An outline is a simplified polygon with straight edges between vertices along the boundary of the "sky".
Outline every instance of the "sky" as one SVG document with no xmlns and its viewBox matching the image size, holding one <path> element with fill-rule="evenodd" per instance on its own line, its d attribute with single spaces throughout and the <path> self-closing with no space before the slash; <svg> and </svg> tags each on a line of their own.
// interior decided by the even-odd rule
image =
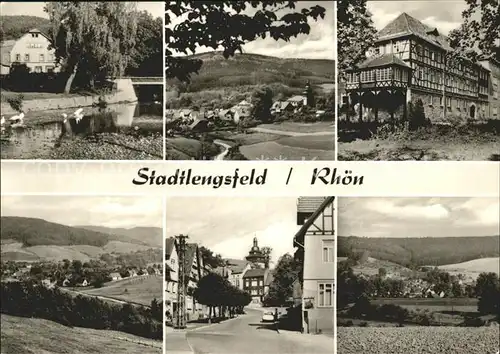
<svg viewBox="0 0 500 354">
<path fill-rule="evenodd" d="M 128 228 L 139 226 L 148 227 L 163 227 L 163 209 L 162 198 L 140 197 L 110 197 L 76 196 L 69 197 L 63 196 L 1 196 L 1 216 L 14 216 L 40 218 L 48 221 L 70 226 L 81 225 Z"/>
<path fill-rule="evenodd" d="M 286 58 L 326 59 L 336 59 L 334 24 L 334 1 L 299 1 L 294 11 L 297 12 L 304 8 L 311 7 L 318 4 L 325 8 L 325 18 L 317 21 L 312 20 L 308 21 L 311 28 L 309 35 L 300 35 L 296 38 L 291 38 L 289 42 L 281 41 L 276 41 L 270 38 L 262 39 L 260 38 L 247 44 L 243 48 L 244 52 Z M 174 18 L 171 14 L 172 22 L 172 26 L 184 21 L 185 17 Z M 196 53 L 208 52 L 214 50 L 212 48 L 198 47 Z M 277 12 L 278 17 L 286 12 Z"/>
<path fill-rule="evenodd" d="M 273 249 L 271 256 L 273 262 L 276 263 L 280 256 L 286 253 L 294 254 L 293 237 L 300 227 L 296 225 L 297 198 L 292 197 L 280 198 L 271 198 L 257 197 L 253 198 L 207 197 L 173 197 L 167 198 L 166 217 L 166 237 L 182 234 L 189 236 L 189 242 L 194 242 L 204 246 L 226 258 L 244 259 L 252 246 L 253 238 L 257 236 L 259 247 L 267 246 Z"/>
<path fill-rule="evenodd" d="M 462 21 L 461 13 L 466 7 L 466 3 L 464 0 L 458 1 L 453 0 L 429 1 L 419 1 L 370 1 L 366 4 L 368 9 L 372 14 L 372 19 L 377 30 L 381 29 L 401 13 L 405 12 L 432 27 L 436 27 L 440 32 L 446 35 L 453 29 L 459 27 Z"/>
<path fill-rule="evenodd" d="M 360 197 L 356 198 L 344 197 L 338 199 L 338 236 L 380 237 L 450 237 L 473 236 L 491 236 L 500 234 L 500 198 L 366 198 Z"/>
<path fill-rule="evenodd" d="M 43 10 L 45 2 L 0 2 L 0 11 L 1 15 L 5 16 L 20 15 L 28 15 L 41 17 L 48 18 L 48 15 Z M 164 2 L 144 2 L 140 1 L 142 2 L 138 2 L 138 11 L 147 11 L 156 17 L 164 17 Z"/>
</svg>

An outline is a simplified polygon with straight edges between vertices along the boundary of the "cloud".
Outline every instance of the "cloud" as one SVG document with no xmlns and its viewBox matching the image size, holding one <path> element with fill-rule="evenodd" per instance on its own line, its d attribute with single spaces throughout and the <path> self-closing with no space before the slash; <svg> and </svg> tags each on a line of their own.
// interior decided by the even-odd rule
<svg viewBox="0 0 500 354">
<path fill-rule="evenodd" d="M 449 217 L 450 213 L 448 209 L 441 204 L 421 205 L 398 205 L 396 201 L 382 200 L 375 200 L 367 203 L 366 208 L 373 211 L 390 216 L 400 218 L 429 219 L 443 219 Z"/>
<path fill-rule="evenodd" d="M 303 34 L 291 39 L 287 42 L 281 40 L 277 41 L 269 37 L 264 39 L 259 38 L 243 46 L 243 52 L 286 58 L 328 59 L 336 59 L 336 51 L 334 27 L 335 22 L 334 17 L 334 2 L 316 1 L 299 1 L 296 5 L 295 11 L 299 11 L 317 4 L 325 8 L 325 19 L 309 20 L 310 30 L 308 35 Z M 167 26 L 171 28 L 187 19 L 186 15 L 177 17 L 169 13 L 173 23 Z M 197 46 L 195 52 L 196 53 L 210 52 L 214 49 L 203 46 Z M 253 9 L 243 12 L 248 15 L 252 15 L 256 10 Z M 283 11 L 277 11 L 277 17 L 286 13 Z M 180 53 L 176 53 L 176 55 L 185 55 Z"/>
<path fill-rule="evenodd" d="M 405 12 L 431 27 L 436 27 L 442 33 L 446 35 L 453 29 L 458 28 L 462 20 L 461 14 L 466 7 L 466 2 L 462 0 L 456 1 L 437 2 L 435 1 L 369 1 L 366 6 L 372 14 L 372 19 L 377 30 L 381 30 L 385 26 L 403 12 Z"/>
<path fill-rule="evenodd" d="M 457 218 L 456 223 L 459 225 L 474 225 L 495 226 L 500 227 L 500 203 L 498 199 L 490 198 L 475 198 L 469 200 L 458 207 L 456 210 L 468 213 L 473 217 L 465 218 Z"/>
<path fill-rule="evenodd" d="M 338 198 L 338 217 L 337 226 L 339 236 L 388 237 L 449 237 L 498 235 L 500 226 L 499 216 L 500 214 L 498 198 L 381 198 Z"/>
<path fill-rule="evenodd" d="M 66 225 L 88 225 L 129 228 L 139 226 L 162 227 L 163 223 L 163 206 L 161 198 L 141 197 L 98 197 L 84 196 L 74 197 L 52 196 L 3 196 L 2 201 L 1 212 L 2 216 L 15 216 L 39 218 L 49 221 Z"/>
<path fill-rule="evenodd" d="M 205 197 L 174 197 L 167 198 L 166 219 L 166 235 L 188 234 L 190 241 L 198 243 L 227 258 L 234 258 L 243 259 L 248 253 L 254 237 L 258 238 L 259 246 L 273 247 L 272 257 L 275 262 L 284 253 L 293 253 L 293 238 L 298 228 L 296 224 L 296 198 L 292 197 L 276 198 L 255 197 L 237 198 L 221 197 L 217 198 Z"/>
</svg>

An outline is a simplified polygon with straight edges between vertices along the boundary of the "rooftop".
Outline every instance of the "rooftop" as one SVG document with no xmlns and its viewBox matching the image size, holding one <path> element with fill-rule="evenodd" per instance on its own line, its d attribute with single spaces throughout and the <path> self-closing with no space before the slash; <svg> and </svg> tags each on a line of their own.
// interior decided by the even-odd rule
<svg viewBox="0 0 500 354">
<path fill-rule="evenodd" d="M 369 68 L 385 66 L 394 65 L 398 65 L 407 68 L 412 68 L 407 64 L 400 58 L 393 54 L 384 54 L 377 56 L 371 57 L 366 60 L 360 64 L 359 64 L 358 68 Z"/>
<path fill-rule="evenodd" d="M 378 33 L 378 42 L 409 35 L 414 35 L 430 43 L 438 46 L 448 51 L 452 50 L 448 42 L 448 38 L 445 36 L 439 33 L 438 29 L 426 25 L 420 21 L 406 13 L 403 12 L 381 30 Z"/>
<path fill-rule="evenodd" d="M 250 269 L 244 274 L 243 278 L 258 277 L 264 277 L 266 274 L 268 270 L 267 269 L 263 269 L 257 268 L 259 269 Z"/>
</svg>

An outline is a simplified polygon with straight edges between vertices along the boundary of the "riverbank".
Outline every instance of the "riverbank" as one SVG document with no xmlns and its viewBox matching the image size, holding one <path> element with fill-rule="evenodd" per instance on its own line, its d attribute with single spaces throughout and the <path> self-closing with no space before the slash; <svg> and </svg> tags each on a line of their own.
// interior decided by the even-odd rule
<svg viewBox="0 0 500 354">
<path fill-rule="evenodd" d="M 25 97 L 20 101 L 22 104 L 21 109 L 26 113 L 30 112 L 62 110 L 72 108 L 89 107 L 96 106 L 98 102 L 102 99 L 108 104 L 129 103 L 133 103 L 138 101 L 131 79 L 121 79 L 116 81 L 116 91 L 110 94 L 104 95 L 91 94 L 87 95 L 79 94 L 61 94 L 27 93 L 6 91 L 2 91 L 1 98 L 0 107 L 3 115 L 11 115 L 19 113 L 7 100 L 16 99 L 16 97 Z"/>
</svg>

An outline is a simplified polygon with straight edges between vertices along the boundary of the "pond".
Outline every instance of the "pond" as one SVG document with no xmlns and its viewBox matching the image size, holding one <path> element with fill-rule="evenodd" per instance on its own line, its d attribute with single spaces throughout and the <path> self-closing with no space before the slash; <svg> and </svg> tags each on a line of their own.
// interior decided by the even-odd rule
<svg viewBox="0 0 500 354">
<path fill-rule="evenodd" d="M 85 107 L 83 111 L 83 118 L 78 121 L 72 116 L 74 109 L 40 112 L 27 112 L 24 118 L 24 125 L 17 127 L 11 127 L 7 124 L 2 130 L 1 139 L 1 159 L 119 159 L 123 158 L 136 159 L 162 159 L 162 149 L 161 144 L 147 144 L 163 136 L 163 118 L 161 103 L 128 103 L 111 105 L 104 109 Z M 99 149 L 98 153 L 91 153 L 90 149 Z M 63 117 L 64 112 L 70 117 L 65 121 Z M 106 143 L 113 145 L 113 148 L 105 147 Z M 149 145 L 145 150 L 142 145 Z"/>
</svg>

